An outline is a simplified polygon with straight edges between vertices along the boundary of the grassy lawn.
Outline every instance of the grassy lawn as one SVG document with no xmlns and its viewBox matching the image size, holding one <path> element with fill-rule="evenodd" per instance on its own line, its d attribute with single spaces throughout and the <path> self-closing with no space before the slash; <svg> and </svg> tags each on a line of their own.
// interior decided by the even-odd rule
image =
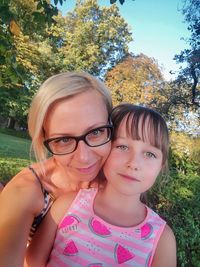
<svg viewBox="0 0 200 267">
<path fill-rule="evenodd" d="M 31 142 L 30 140 L 12 136 L 0 133 L 0 157 L 12 158 L 25 159 L 29 159 L 29 154 Z"/>
<path fill-rule="evenodd" d="M 29 154 L 30 148 L 31 143 L 30 140 L 13 136 L 1 133 L 0 134 L 0 181 L 2 182 L 6 182 L 11 178 L 23 168 L 30 164 L 31 162 Z"/>
</svg>

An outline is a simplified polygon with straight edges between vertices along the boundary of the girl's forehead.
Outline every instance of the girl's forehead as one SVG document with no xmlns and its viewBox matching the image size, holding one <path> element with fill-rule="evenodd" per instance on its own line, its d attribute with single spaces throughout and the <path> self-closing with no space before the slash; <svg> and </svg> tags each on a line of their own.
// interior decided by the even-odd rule
<svg viewBox="0 0 200 267">
<path fill-rule="evenodd" d="M 151 128 L 151 124 L 149 118 L 147 117 L 146 116 L 145 121 L 143 116 L 140 116 L 136 121 L 133 117 L 133 115 L 128 116 L 127 114 L 127 116 L 123 118 L 117 130 L 116 136 L 118 137 L 119 136 L 127 137 L 138 140 L 142 140 L 146 142 L 150 143 L 153 141 L 149 139 L 154 139 L 154 133 Z"/>
</svg>

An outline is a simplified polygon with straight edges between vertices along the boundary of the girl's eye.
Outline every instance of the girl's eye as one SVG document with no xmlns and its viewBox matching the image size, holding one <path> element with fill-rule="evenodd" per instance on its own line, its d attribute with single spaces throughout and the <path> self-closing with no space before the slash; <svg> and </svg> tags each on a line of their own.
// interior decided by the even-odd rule
<svg viewBox="0 0 200 267">
<path fill-rule="evenodd" d="M 146 152 L 144 153 L 147 158 L 156 158 L 156 155 L 154 153 L 150 152 Z"/>
<path fill-rule="evenodd" d="M 124 145 L 118 145 L 115 147 L 123 151 L 127 151 L 128 150 L 128 146 Z"/>
</svg>

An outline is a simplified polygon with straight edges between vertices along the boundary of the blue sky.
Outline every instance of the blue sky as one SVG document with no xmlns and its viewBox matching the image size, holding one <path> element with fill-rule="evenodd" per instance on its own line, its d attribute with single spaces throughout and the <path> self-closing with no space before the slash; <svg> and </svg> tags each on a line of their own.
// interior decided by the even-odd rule
<svg viewBox="0 0 200 267">
<path fill-rule="evenodd" d="M 173 59 L 175 54 L 179 54 L 183 49 L 187 48 L 187 43 L 181 38 L 188 38 L 190 34 L 187 28 L 187 24 L 183 22 L 184 18 L 180 10 L 184 0 L 134 0 L 136 1 L 126 0 L 123 5 L 118 4 L 121 16 L 123 17 L 130 26 L 132 31 L 134 40 L 130 45 L 130 51 L 136 54 L 143 53 L 148 56 L 156 59 L 161 67 L 165 78 L 170 81 L 174 76 L 168 73 L 171 70 L 176 72 L 181 65 L 176 63 Z M 66 0 L 61 8 L 63 15 L 66 15 L 67 11 L 72 11 L 74 6 L 75 0 Z M 109 5 L 109 0 L 100 0 L 97 2 L 101 5 Z"/>
</svg>

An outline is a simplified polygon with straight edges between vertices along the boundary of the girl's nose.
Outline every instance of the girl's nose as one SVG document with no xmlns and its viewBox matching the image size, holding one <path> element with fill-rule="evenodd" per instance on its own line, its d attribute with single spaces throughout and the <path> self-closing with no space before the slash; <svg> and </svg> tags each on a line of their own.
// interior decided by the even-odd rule
<svg viewBox="0 0 200 267">
<path fill-rule="evenodd" d="M 138 156 L 134 154 L 135 155 L 131 155 L 128 160 L 127 163 L 127 167 L 133 170 L 139 170 L 140 168 L 141 160 Z"/>
</svg>

